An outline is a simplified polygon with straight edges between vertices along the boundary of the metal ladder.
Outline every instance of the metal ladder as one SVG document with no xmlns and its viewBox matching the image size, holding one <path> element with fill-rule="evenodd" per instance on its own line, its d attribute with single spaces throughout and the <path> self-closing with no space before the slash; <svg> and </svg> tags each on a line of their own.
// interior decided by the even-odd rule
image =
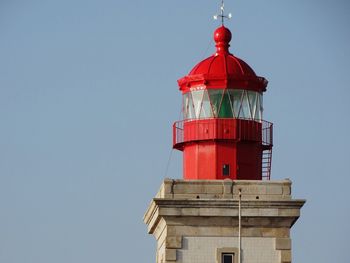
<svg viewBox="0 0 350 263">
<path fill-rule="evenodd" d="M 262 179 L 269 180 L 270 180 L 271 170 L 272 152 L 272 147 L 267 148 L 269 149 L 264 149 L 262 152 Z"/>
</svg>

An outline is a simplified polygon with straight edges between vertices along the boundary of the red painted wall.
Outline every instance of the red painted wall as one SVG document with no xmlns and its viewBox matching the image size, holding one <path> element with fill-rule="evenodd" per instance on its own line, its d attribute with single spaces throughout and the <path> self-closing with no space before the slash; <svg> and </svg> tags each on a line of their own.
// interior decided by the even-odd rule
<svg viewBox="0 0 350 263">
<path fill-rule="evenodd" d="M 261 142 L 262 134 L 261 123 L 249 120 L 231 119 L 206 119 L 204 120 L 195 120 L 183 122 L 183 133 L 181 137 L 183 141 L 178 143 L 179 147 L 184 153 L 183 159 L 184 179 L 203 179 L 208 180 L 229 178 L 233 179 L 262 180 L 262 147 Z M 229 165 L 229 174 L 224 176 L 223 171 L 223 165 Z"/>
</svg>

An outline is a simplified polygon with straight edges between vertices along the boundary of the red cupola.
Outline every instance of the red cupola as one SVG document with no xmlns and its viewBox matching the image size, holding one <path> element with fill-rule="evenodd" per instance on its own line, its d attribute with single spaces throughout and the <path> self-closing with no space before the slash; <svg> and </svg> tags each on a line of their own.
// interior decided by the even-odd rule
<svg viewBox="0 0 350 263">
<path fill-rule="evenodd" d="M 183 96 L 183 120 L 174 123 L 173 130 L 173 148 L 183 151 L 184 179 L 245 179 L 260 180 L 264 178 L 269 179 L 270 175 L 272 144 L 272 123 L 267 122 L 262 119 L 263 105 L 262 94 L 266 91 L 267 81 L 262 77 L 258 77 L 249 65 L 229 52 L 230 43 L 232 36 L 230 30 L 223 26 L 214 31 L 214 38 L 216 45 L 216 53 L 197 64 L 188 75 L 177 81 Z"/>
</svg>

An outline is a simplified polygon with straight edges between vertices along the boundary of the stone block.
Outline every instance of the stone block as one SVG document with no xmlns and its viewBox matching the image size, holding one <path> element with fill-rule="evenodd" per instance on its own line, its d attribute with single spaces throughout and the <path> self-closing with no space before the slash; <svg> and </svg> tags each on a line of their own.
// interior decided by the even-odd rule
<svg viewBox="0 0 350 263">
<path fill-rule="evenodd" d="M 276 238 L 275 243 L 275 249 L 278 250 L 291 250 L 291 239 L 289 238 Z"/>
<path fill-rule="evenodd" d="M 245 237 L 262 237 L 261 229 L 257 227 L 247 227 L 242 229 L 242 236 Z"/>
<path fill-rule="evenodd" d="M 279 209 L 278 215 L 281 216 L 295 217 L 299 217 L 300 215 L 300 209 Z"/>
<path fill-rule="evenodd" d="M 165 207 L 166 208 L 159 208 L 159 212 L 157 212 L 161 215 L 165 215 L 165 214 L 167 215 L 178 216 L 182 215 L 182 210 L 181 208 L 173 207 L 169 208 Z"/>
<path fill-rule="evenodd" d="M 173 180 L 169 179 L 165 179 L 165 180 L 162 185 L 161 188 L 161 193 L 163 196 L 168 194 L 172 194 L 173 190 L 172 187 L 173 189 Z"/>
<path fill-rule="evenodd" d="M 174 198 L 177 199 L 187 200 L 188 199 L 222 199 L 223 197 L 223 195 L 221 194 L 215 194 L 201 193 L 183 194 L 176 193 L 175 195 L 174 193 Z"/>
<path fill-rule="evenodd" d="M 258 214 L 259 216 L 263 216 L 274 217 L 278 215 L 278 209 L 270 208 L 264 208 L 262 209 L 258 209 Z"/>
<path fill-rule="evenodd" d="M 196 237 L 205 236 L 238 236 L 238 228 L 228 227 L 213 226 L 209 227 L 207 226 L 169 226 L 167 232 L 168 236 L 198 236 Z"/>
<path fill-rule="evenodd" d="M 175 183 L 173 187 L 174 193 L 175 194 L 222 194 L 223 192 L 223 187 L 222 183 L 218 184 L 198 183 L 191 183 L 193 184 L 185 183 Z"/>
<path fill-rule="evenodd" d="M 234 183 L 230 180 L 225 180 L 223 183 L 223 192 L 225 195 L 232 196 L 233 184 Z"/>
<path fill-rule="evenodd" d="M 283 263 L 290 263 L 292 260 L 291 250 L 281 250 L 280 253 L 280 262 Z"/>
<path fill-rule="evenodd" d="M 166 227 L 166 223 L 164 219 L 162 218 L 159 222 L 154 230 L 153 234 L 158 241 L 160 237 L 165 231 Z"/>
<path fill-rule="evenodd" d="M 175 261 L 177 260 L 176 253 L 176 249 L 165 249 L 165 260 L 168 261 Z"/>
<path fill-rule="evenodd" d="M 265 195 L 266 193 L 266 186 L 264 185 L 245 185 L 239 186 L 241 185 L 235 185 L 233 189 L 233 194 L 237 194 L 239 193 L 239 189 L 241 189 L 242 199 L 243 197 L 243 195 Z"/>
<path fill-rule="evenodd" d="M 182 246 L 182 237 L 180 236 L 168 236 L 166 239 L 166 248 L 169 249 L 180 249 Z"/>
<path fill-rule="evenodd" d="M 282 185 L 268 185 L 266 188 L 266 194 L 271 195 L 282 195 L 283 193 L 283 189 Z"/>
<path fill-rule="evenodd" d="M 291 195 L 291 186 L 284 185 L 283 188 L 283 195 Z"/>
<path fill-rule="evenodd" d="M 288 228 L 261 228 L 261 232 L 263 237 L 272 237 L 285 238 L 289 238 L 290 236 L 290 229 Z"/>
</svg>

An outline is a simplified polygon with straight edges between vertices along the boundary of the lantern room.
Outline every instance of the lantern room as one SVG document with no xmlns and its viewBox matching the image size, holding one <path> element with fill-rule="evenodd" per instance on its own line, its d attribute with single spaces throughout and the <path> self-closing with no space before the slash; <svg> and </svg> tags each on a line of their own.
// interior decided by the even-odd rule
<svg viewBox="0 0 350 263">
<path fill-rule="evenodd" d="M 249 65 L 229 52 L 229 48 L 232 35 L 228 28 L 222 26 L 214 31 L 214 40 L 216 44 L 216 52 L 211 56 L 197 64 L 188 75 L 178 80 L 179 87 L 183 97 L 183 120 L 174 123 L 173 130 L 173 148 L 183 151 L 183 159 L 184 179 L 246 179 L 257 180 L 270 179 L 272 146 L 272 123 L 263 120 L 263 94 L 266 90 L 267 82 L 265 78 L 257 76 Z"/>
</svg>

